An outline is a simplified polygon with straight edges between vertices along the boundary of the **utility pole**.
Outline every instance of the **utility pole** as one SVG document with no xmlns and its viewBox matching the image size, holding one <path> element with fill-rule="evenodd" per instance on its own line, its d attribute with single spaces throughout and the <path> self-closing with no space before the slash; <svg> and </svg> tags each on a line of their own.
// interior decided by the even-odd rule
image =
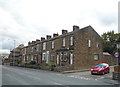
<svg viewBox="0 0 120 87">
<path fill-rule="evenodd" d="M 15 39 L 14 41 L 14 51 L 13 56 L 14 54 L 13 62 L 13 66 L 15 62 Z"/>
</svg>

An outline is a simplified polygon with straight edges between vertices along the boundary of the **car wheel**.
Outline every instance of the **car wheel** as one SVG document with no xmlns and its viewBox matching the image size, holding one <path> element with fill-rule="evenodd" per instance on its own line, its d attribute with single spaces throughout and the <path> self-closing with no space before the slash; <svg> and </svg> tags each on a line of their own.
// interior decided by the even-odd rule
<svg viewBox="0 0 120 87">
<path fill-rule="evenodd" d="M 110 73 L 109 69 L 107 73 Z"/>
<path fill-rule="evenodd" d="M 91 75 L 94 75 L 92 72 Z"/>
<path fill-rule="evenodd" d="M 106 72 L 102 72 L 102 75 L 106 74 L 104 73 Z"/>
</svg>

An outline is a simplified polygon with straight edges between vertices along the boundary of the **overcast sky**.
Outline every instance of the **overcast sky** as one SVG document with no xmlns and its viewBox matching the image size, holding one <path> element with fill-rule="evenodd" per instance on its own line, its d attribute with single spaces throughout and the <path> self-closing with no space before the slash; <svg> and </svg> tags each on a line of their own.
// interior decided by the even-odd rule
<svg viewBox="0 0 120 87">
<path fill-rule="evenodd" d="M 26 45 L 27 45 L 28 41 L 32 41 L 38 39 L 47 35 L 51 35 L 58 32 L 60 35 L 62 29 L 67 29 L 69 32 L 72 31 L 72 27 L 73 25 L 77 25 L 81 28 L 91 25 L 100 35 L 104 32 L 111 31 L 109 30 L 114 30 L 117 34 L 118 30 L 118 1 L 120 0 L 0 0 L 0 41 L 1 39 L 0 46 L 0 53 L 8 53 L 10 49 L 13 49 L 14 45 L 14 39 L 15 41 L 15 46 L 17 46 L 22 43 Z"/>
</svg>

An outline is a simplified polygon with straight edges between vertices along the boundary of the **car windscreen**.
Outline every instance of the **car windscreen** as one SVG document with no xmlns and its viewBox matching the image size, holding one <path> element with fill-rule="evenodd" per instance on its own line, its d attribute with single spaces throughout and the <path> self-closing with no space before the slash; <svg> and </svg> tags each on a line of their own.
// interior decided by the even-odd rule
<svg viewBox="0 0 120 87">
<path fill-rule="evenodd" d="M 99 65 L 95 65 L 94 67 L 98 67 L 101 68 L 105 66 L 104 64 L 97 64 Z"/>
</svg>

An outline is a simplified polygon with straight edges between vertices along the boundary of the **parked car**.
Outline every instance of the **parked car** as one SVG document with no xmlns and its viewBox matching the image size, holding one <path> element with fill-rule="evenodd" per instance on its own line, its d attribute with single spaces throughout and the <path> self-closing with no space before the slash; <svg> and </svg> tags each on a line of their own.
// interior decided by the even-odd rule
<svg viewBox="0 0 120 87">
<path fill-rule="evenodd" d="M 103 75 L 110 72 L 110 68 L 108 64 L 106 63 L 99 63 L 97 64 L 91 68 L 91 72 L 92 76 L 94 74 L 102 74 Z"/>
</svg>

